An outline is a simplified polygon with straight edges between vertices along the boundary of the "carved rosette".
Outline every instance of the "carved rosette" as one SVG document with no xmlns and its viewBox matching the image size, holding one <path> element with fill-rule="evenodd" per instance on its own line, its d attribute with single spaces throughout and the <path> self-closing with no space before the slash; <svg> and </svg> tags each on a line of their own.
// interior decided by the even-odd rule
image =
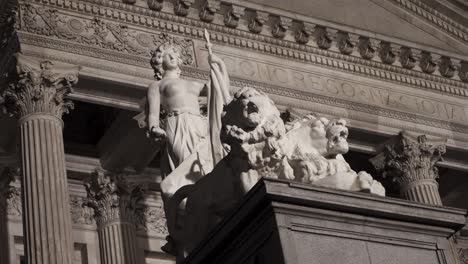
<svg viewBox="0 0 468 264">
<path fill-rule="evenodd" d="M 115 221 L 124 222 L 136 225 L 142 222 L 145 207 L 142 202 L 143 198 L 143 192 L 141 186 L 135 186 L 127 182 L 124 178 L 125 175 L 108 173 L 103 171 L 95 171 L 85 183 L 87 194 L 86 205 L 94 209 L 94 216 L 99 227 Z"/>
<path fill-rule="evenodd" d="M 351 34 L 346 32 L 341 31 L 337 33 L 337 46 L 341 53 L 346 54 L 351 54 L 357 46 L 359 42 L 359 36 L 355 34 Z"/>
<path fill-rule="evenodd" d="M 220 6 L 220 2 L 219 2 L 215 0 L 205 0 L 205 1 L 200 11 L 199 15 L 201 20 L 209 23 L 213 21 L 216 13 L 219 10 Z"/>
<path fill-rule="evenodd" d="M 307 44 L 314 31 L 314 25 L 304 22 L 303 24 L 302 22 L 295 35 L 296 42 L 297 42 L 300 44 Z"/>
<path fill-rule="evenodd" d="M 442 155 L 446 152 L 445 139 L 436 139 L 428 140 L 427 136 L 423 135 L 415 135 L 405 132 L 401 132 L 398 136 L 385 145 L 382 152 L 375 157 L 371 161 L 376 168 L 383 172 L 383 176 L 390 178 L 399 185 L 401 196 L 409 200 L 438 205 L 442 205 L 438 189 L 438 185 L 436 181 L 438 177 L 438 170 L 435 164 L 442 159 Z"/>
<path fill-rule="evenodd" d="M 189 12 L 191 6 L 193 5 L 194 1 L 195 0 L 175 0 L 174 5 L 174 13 L 179 16 L 187 16 Z"/>
<path fill-rule="evenodd" d="M 292 19 L 280 16 L 276 20 L 273 24 L 272 27 L 271 32 L 274 38 L 284 38 L 286 35 L 287 30 L 289 29 L 292 24 Z"/>
<path fill-rule="evenodd" d="M 240 18 L 244 15 L 245 9 L 245 8 L 240 6 L 232 5 L 225 15 L 224 20 L 225 25 L 232 28 L 236 28 L 238 26 Z"/>
<path fill-rule="evenodd" d="M 399 59 L 402 66 L 407 69 L 412 69 L 416 66 L 417 60 L 417 59 L 412 49 L 407 47 L 401 47 L 400 53 L 400 57 Z"/>
<path fill-rule="evenodd" d="M 261 32 L 263 28 L 263 25 L 268 21 L 269 15 L 267 12 L 257 11 L 255 11 L 255 15 L 250 19 L 248 24 L 248 28 L 252 33 L 256 33 L 257 34 Z"/>
<path fill-rule="evenodd" d="M 61 118 L 63 113 L 68 113 L 73 107 L 72 102 L 63 98 L 72 91 L 72 86 L 77 83 L 78 77 L 79 67 L 71 66 L 59 66 L 50 61 L 38 61 L 17 53 L 17 74 L 8 87 L 2 94 L 4 101 L 3 105 L 7 112 L 18 117 L 22 117 L 31 114 L 38 113 L 49 114 Z"/>
<path fill-rule="evenodd" d="M 150 9 L 154 11 L 161 11 L 163 7 L 163 1 L 165 0 L 147 0 L 147 4 L 149 8 Z"/>
</svg>

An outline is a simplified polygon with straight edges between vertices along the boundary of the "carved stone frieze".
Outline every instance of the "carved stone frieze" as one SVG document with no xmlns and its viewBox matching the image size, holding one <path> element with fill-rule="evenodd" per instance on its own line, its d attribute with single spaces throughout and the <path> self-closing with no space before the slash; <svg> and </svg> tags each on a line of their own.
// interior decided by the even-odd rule
<svg viewBox="0 0 468 264">
<path fill-rule="evenodd" d="M 424 73 L 432 74 L 436 69 L 438 64 L 437 60 L 434 55 L 428 52 L 421 52 L 421 57 L 419 65 L 421 69 Z"/>
<path fill-rule="evenodd" d="M 275 21 L 272 26 L 271 30 L 273 37 L 278 38 L 280 39 L 285 37 L 286 35 L 287 30 L 291 27 L 292 23 L 292 19 L 286 17 L 280 16 L 276 18 Z"/>
<path fill-rule="evenodd" d="M 90 20 L 86 20 L 57 13 L 57 10 L 40 7 L 27 4 L 22 8 L 23 14 L 24 30 L 31 33 L 40 34 L 46 31 L 48 36 L 66 40 L 71 40 L 75 42 L 104 49 L 103 54 L 111 50 L 117 52 L 123 52 L 127 54 L 143 57 L 146 65 L 151 52 L 163 42 L 168 42 L 180 44 L 183 49 L 182 53 L 183 57 L 184 65 L 193 65 L 194 59 L 193 41 L 189 39 L 184 39 L 163 33 L 155 34 L 149 34 L 145 32 L 129 29 L 126 25 L 107 22 L 98 18 Z"/>
<path fill-rule="evenodd" d="M 261 32 L 263 28 L 263 25 L 268 22 L 269 18 L 269 14 L 266 12 L 256 10 L 254 15 L 249 21 L 248 25 L 248 29 L 253 33 L 257 34 Z"/>
<path fill-rule="evenodd" d="M 387 42 L 380 42 L 379 56 L 382 62 L 386 64 L 393 64 L 396 60 L 399 54 L 400 50 L 400 46 Z"/>
<path fill-rule="evenodd" d="M 98 225 L 102 225 L 111 221 L 121 221 L 136 224 L 140 223 L 141 221 L 145 207 L 142 202 L 143 198 L 143 192 L 141 186 L 134 186 L 125 180 L 125 175 L 123 174 L 108 173 L 103 171 L 96 171 L 89 179 L 85 181 L 87 196 L 85 204 L 94 210 L 94 216 Z"/>
<path fill-rule="evenodd" d="M 240 18 L 244 15 L 245 9 L 244 7 L 235 5 L 232 5 L 229 9 L 225 15 L 224 20 L 225 25 L 231 28 L 235 28 L 238 26 Z"/>
<path fill-rule="evenodd" d="M 164 235 L 164 236 L 169 234 L 167 227 L 167 225 L 163 207 L 162 205 L 158 206 L 154 206 L 148 207 L 147 208 L 144 213 L 144 225 L 147 230 L 153 232 Z"/>
<path fill-rule="evenodd" d="M 93 209 L 87 206 L 86 203 L 86 197 L 71 195 L 70 198 L 70 204 L 72 221 L 74 224 L 85 225 L 91 225 L 95 224 L 95 221 L 93 216 L 94 214 Z"/>
<path fill-rule="evenodd" d="M 205 1 L 200 11 L 199 15 L 201 20 L 205 22 L 212 22 L 214 19 L 216 13 L 220 8 L 220 2 L 216 0 L 205 0 Z"/>
<path fill-rule="evenodd" d="M 402 47 L 400 53 L 400 57 L 399 59 L 402 66 L 407 69 L 412 69 L 416 66 L 417 60 L 416 56 L 414 52 L 411 48 L 406 47 Z"/>
<path fill-rule="evenodd" d="M 341 31 L 337 33 L 337 46 L 341 53 L 346 54 L 350 54 L 354 51 L 357 46 L 359 42 L 359 35 L 354 34 Z"/>
<path fill-rule="evenodd" d="M 72 86 L 77 83 L 78 77 L 79 67 L 73 66 L 60 66 L 53 62 L 49 61 L 40 61 L 18 54 L 17 57 L 16 75 L 12 80 L 8 88 L 0 95 L 4 98 L 3 106 L 9 114 L 19 117 L 34 113 L 45 113 L 61 117 L 63 113 L 67 113 L 73 106 L 72 102 L 63 98 L 72 91 Z"/>
<path fill-rule="evenodd" d="M 164 0 L 147 0 L 147 4 L 149 8 L 150 9 L 154 11 L 158 11 L 162 10 L 163 6 L 163 4 Z"/>
<path fill-rule="evenodd" d="M 303 22 L 305 23 L 301 23 L 295 34 L 296 43 L 297 42 L 300 44 L 306 44 L 308 43 L 310 38 L 313 34 L 314 30 L 314 25 L 309 23 Z"/>
<path fill-rule="evenodd" d="M 183 17 L 188 15 L 190 8 L 193 4 L 196 1 L 194 0 L 175 0 L 174 3 L 174 13 L 179 16 L 183 16 Z"/>
<path fill-rule="evenodd" d="M 376 54 L 378 50 L 379 46 L 379 41 L 375 39 L 361 36 L 359 39 L 359 42 L 358 47 L 361 57 L 367 60 L 369 60 L 373 58 Z"/>
</svg>

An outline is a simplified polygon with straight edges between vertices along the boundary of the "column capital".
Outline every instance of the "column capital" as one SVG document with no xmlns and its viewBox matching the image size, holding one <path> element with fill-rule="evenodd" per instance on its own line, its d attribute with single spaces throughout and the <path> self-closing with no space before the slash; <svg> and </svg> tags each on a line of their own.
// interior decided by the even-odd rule
<svg viewBox="0 0 468 264">
<path fill-rule="evenodd" d="M 112 173 L 102 170 L 97 170 L 84 182 L 87 193 L 86 205 L 94 209 L 94 216 L 98 225 L 102 225 L 114 221 L 127 222 L 132 224 L 136 224 L 142 222 L 145 207 L 142 202 L 143 198 L 143 189 L 138 185 L 132 184 L 125 180 L 125 174 L 121 173 Z"/>
<path fill-rule="evenodd" d="M 41 113 L 53 115 L 59 118 L 73 108 L 73 103 L 63 98 L 72 91 L 72 86 L 77 83 L 80 66 L 70 66 L 59 63 L 46 60 L 41 61 L 18 53 L 17 56 L 16 74 L 10 83 L 8 88 L 2 92 L 1 97 L 3 97 L 3 105 L 7 112 L 18 117 L 22 117 L 34 113 Z"/>
<path fill-rule="evenodd" d="M 436 162 L 442 159 L 442 155 L 446 152 L 446 139 L 415 134 L 404 131 L 399 133 L 396 137 L 384 144 L 379 154 L 371 160 L 374 166 L 378 169 L 383 171 L 384 176 L 391 177 L 395 181 L 401 185 L 405 185 L 420 180 L 434 180 L 438 178 L 438 171 L 435 166 Z"/>
</svg>

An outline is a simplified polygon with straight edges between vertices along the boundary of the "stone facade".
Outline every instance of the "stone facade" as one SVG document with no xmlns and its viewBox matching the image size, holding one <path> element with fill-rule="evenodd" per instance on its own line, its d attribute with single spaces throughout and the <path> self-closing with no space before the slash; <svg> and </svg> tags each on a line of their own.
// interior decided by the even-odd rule
<svg viewBox="0 0 468 264">
<path fill-rule="evenodd" d="M 143 101 L 147 86 L 155 79 L 150 63 L 151 51 L 164 42 L 176 43 L 182 47 L 182 78 L 202 82 L 209 80 L 208 50 L 205 46 L 204 28 L 210 32 L 214 53 L 224 61 L 229 72 L 231 88 L 236 89 L 248 86 L 268 94 L 282 110 L 296 117 L 313 112 L 321 116 L 346 118 L 350 132 L 350 152 L 346 157 L 351 165 L 363 170 L 372 168 L 366 159 L 379 155 L 374 160 L 386 188 L 394 185 L 395 191 L 389 195 L 421 203 L 468 208 L 466 196 L 468 163 L 468 80 L 468 22 L 465 4 L 455 0 L 364 0 L 356 4 L 345 1 L 290 1 L 174 0 L 42 0 L 26 1 L 0 0 L 0 105 L 3 111 L 0 115 L 0 211 L 0 263 L 166 263 L 174 263 L 175 259 L 160 250 L 168 233 L 161 194 L 159 163 L 160 142 L 150 141 L 132 117 L 144 109 Z M 449 243 L 461 262 L 466 264 L 466 232 L 462 231 Z"/>
</svg>

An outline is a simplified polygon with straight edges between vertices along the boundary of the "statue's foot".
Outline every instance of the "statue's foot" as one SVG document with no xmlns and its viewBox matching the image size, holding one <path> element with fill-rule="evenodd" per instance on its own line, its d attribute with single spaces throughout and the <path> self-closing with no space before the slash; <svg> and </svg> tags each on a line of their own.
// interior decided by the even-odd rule
<svg viewBox="0 0 468 264">
<path fill-rule="evenodd" d="M 162 250 L 165 252 L 174 256 L 177 256 L 178 253 L 177 250 L 175 243 L 171 236 L 167 236 L 166 238 L 166 242 L 167 241 L 165 245 L 161 247 L 161 251 Z"/>
</svg>

